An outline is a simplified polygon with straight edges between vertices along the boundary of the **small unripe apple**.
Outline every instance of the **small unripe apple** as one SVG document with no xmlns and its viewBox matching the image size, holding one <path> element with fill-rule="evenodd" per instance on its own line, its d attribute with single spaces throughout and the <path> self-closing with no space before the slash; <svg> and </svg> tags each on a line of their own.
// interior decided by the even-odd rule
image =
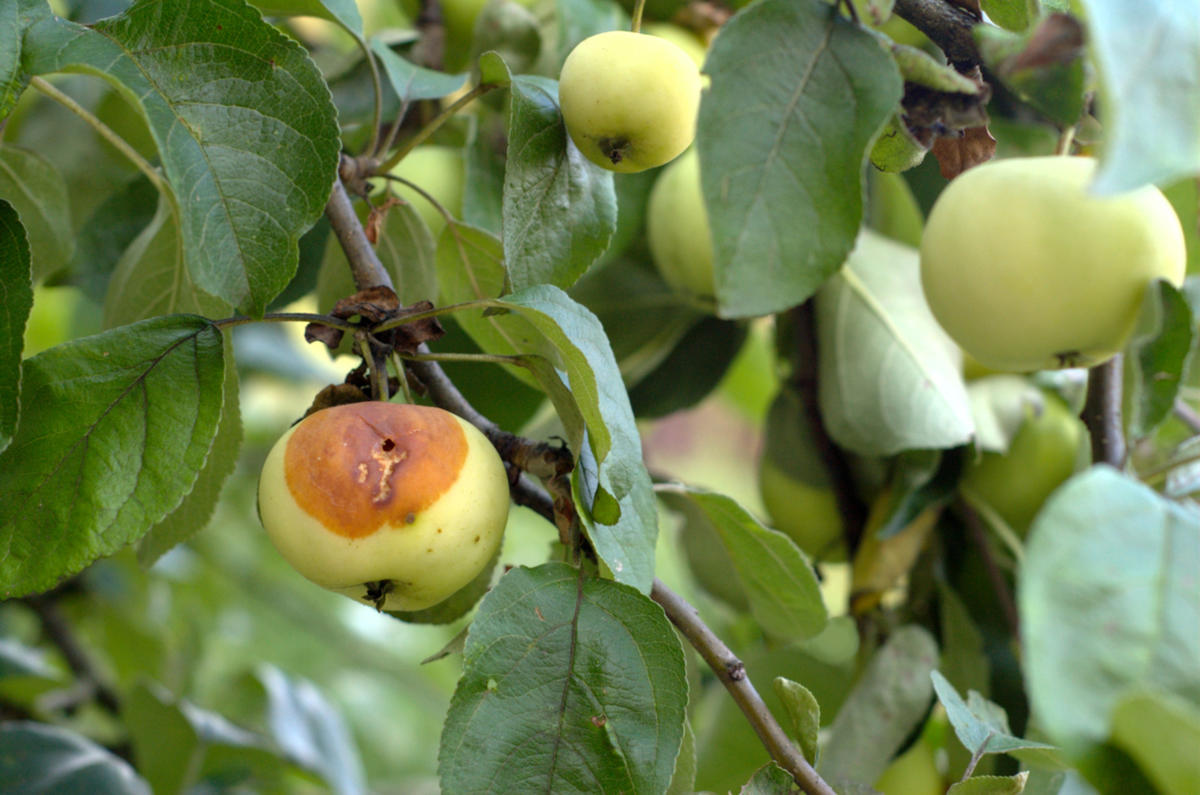
<svg viewBox="0 0 1200 795">
<path fill-rule="evenodd" d="M 1071 412 L 1063 402 L 1053 395 L 1047 395 L 1040 406 L 1028 408 L 1028 413 L 1013 437 L 1006 452 L 984 452 L 979 459 L 969 464 L 960 485 L 961 490 L 991 506 L 1014 531 L 1023 536 L 1048 496 L 1074 473 L 1080 447 L 1087 432 L 1081 420 Z"/>
<path fill-rule="evenodd" d="M 759 464 L 759 486 L 764 505 L 773 527 L 790 536 L 807 555 L 820 560 L 837 562 L 846 560 L 846 550 L 842 534 L 843 523 L 836 498 L 829 484 L 811 484 L 789 475 L 769 459 L 765 458 Z"/>
<path fill-rule="evenodd" d="M 934 749 L 922 739 L 918 739 L 909 749 L 893 760 L 872 787 L 883 795 L 941 795 L 945 790 L 945 784 L 938 769 Z"/>
<path fill-rule="evenodd" d="M 315 411 L 283 435 L 266 458 L 259 485 L 259 513 L 273 544 L 296 570 L 314 583 L 384 610 L 414 611 L 439 603 L 470 582 L 488 564 L 501 543 L 509 508 L 508 480 L 503 463 L 486 436 L 462 419 L 436 407 L 366 401 Z"/>
<path fill-rule="evenodd" d="M 671 287 L 680 292 L 709 298 L 715 294 L 713 247 L 700 179 L 700 165 L 697 150 L 693 147 L 661 171 L 656 180 L 647 204 L 647 237 L 653 259 L 662 277 Z"/>
<path fill-rule="evenodd" d="M 559 82 L 559 103 L 568 134 L 582 153 L 591 161 L 614 172 L 632 173 L 665 164 L 683 152 L 693 141 L 701 88 L 700 72 L 692 58 L 675 44 L 654 36 L 624 31 L 609 31 L 584 39 L 569 54 L 562 67 Z"/>
<path fill-rule="evenodd" d="M 1180 222 L 1166 198 L 1153 185 L 1115 196 L 1095 196 L 1088 192 L 1097 163 L 1088 157 L 1037 157 L 993 161 L 965 171 L 941 193 L 931 212 L 921 242 L 921 279 L 929 305 L 936 319 L 956 342 L 983 365 L 999 370 L 1022 372 L 1063 367 L 1092 366 L 1108 359 L 1125 345 L 1135 325 L 1146 287 L 1158 277 L 1179 285 L 1185 273 L 1185 245 Z"/>
</svg>

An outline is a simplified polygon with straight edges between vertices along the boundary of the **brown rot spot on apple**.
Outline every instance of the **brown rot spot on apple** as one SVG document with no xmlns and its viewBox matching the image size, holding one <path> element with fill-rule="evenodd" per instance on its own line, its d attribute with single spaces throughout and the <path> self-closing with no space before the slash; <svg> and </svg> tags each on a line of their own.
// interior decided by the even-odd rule
<svg viewBox="0 0 1200 795">
<path fill-rule="evenodd" d="M 297 427 L 287 443 L 283 466 L 288 489 L 299 506 L 332 533 L 351 538 L 367 537 L 383 527 L 412 526 L 420 515 L 456 482 L 468 453 L 467 438 L 454 416 L 428 407 L 377 402 L 365 402 L 338 406 L 316 412 Z"/>
<path fill-rule="evenodd" d="M 473 543 L 479 544 L 480 540 L 481 540 L 479 534 L 474 537 Z"/>
</svg>

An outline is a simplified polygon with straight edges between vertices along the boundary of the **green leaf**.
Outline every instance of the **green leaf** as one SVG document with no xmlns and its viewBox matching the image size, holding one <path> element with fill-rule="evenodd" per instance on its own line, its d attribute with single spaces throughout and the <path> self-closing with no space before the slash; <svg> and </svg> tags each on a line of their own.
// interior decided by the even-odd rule
<svg viewBox="0 0 1200 795">
<path fill-rule="evenodd" d="M 695 405 L 711 394 L 722 380 L 746 339 L 748 328 L 746 324 L 705 315 L 684 334 L 652 371 L 648 373 L 629 389 L 630 400 L 636 415 L 644 419 L 660 417 Z M 627 298 L 625 294 L 613 297 L 617 300 Z"/>
<path fill-rule="evenodd" d="M 751 611 L 765 632 L 779 639 L 802 639 L 815 636 L 825 628 L 828 616 L 816 577 L 806 556 L 786 534 L 764 526 L 734 500 L 722 495 L 680 486 L 670 492 L 692 500 L 704 511 L 727 551 L 749 600 Z"/>
<path fill-rule="evenodd" d="M 932 695 L 929 677 L 937 663 L 938 649 L 933 637 L 920 626 L 910 625 L 895 631 L 884 646 L 873 656 L 851 694 L 838 712 L 831 727 L 828 741 L 823 748 L 819 770 L 826 779 L 843 779 L 869 785 L 877 780 L 912 731 L 925 718 Z"/>
<path fill-rule="evenodd" d="M 213 442 L 222 407 L 223 350 L 221 333 L 206 319 L 193 316 L 173 316 L 149 320 L 57 346 L 24 362 L 23 409 L 12 445 L 0 455 L 0 577 L 0 594 L 7 597 L 45 590 L 65 576 L 141 537 L 150 527 L 174 510 L 193 486 Z"/>
<path fill-rule="evenodd" d="M 967 443 L 973 431 L 969 402 L 959 369 L 959 350 L 933 318 L 920 286 L 918 252 L 865 231 L 845 267 L 824 286 L 816 298 L 817 333 L 823 343 L 819 347 L 819 395 L 822 414 L 831 437 L 840 445 L 864 455 L 891 455 L 907 449 L 942 449 Z"/>
<path fill-rule="evenodd" d="M 947 791 L 947 795 L 1019 795 L 1025 791 L 1026 782 L 1029 776 L 1029 772 L 1023 772 L 1008 776 L 976 776 L 952 784 Z"/>
<path fill-rule="evenodd" d="M 512 81 L 512 75 L 502 56 L 495 51 L 482 53 L 479 58 L 478 65 L 481 84 L 508 87 Z"/>
<path fill-rule="evenodd" d="M 137 558 L 143 566 L 148 567 L 169 550 L 207 526 L 214 512 L 224 484 L 236 467 L 242 440 L 242 419 L 239 407 L 239 386 L 237 369 L 230 338 L 226 336 L 224 357 L 225 361 L 224 391 L 221 415 L 209 454 L 192 489 L 176 509 L 141 538 L 137 546 Z"/>
<path fill-rule="evenodd" d="M 772 761 L 758 770 L 739 792 L 739 795 L 792 795 L 797 792 L 796 783 L 791 774 Z"/>
<path fill-rule="evenodd" d="M 30 249 L 24 229 L 13 206 L 0 198 L 0 298 L 0 363 L 0 451 L 4 450 L 12 440 L 18 419 L 24 332 L 33 304 Z"/>
<path fill-rule="evenodd" d="M 1106 128 L 1101 165 L 1093 189 L 1109 195 L 1150 183 L 1164 183 L 1200 172 L 1200 58 L 1200 17 L 1192 0 L 1164 0 L 1148 4 L 1135 0 L 1083 0 L 1090 43 L 1102 79 L 1101 118 Z"/>
<path fill-rule="evenodd" d="M 632 588 L 607 580 L 590 578 L 564 564 L 550 563 L 531 569 L 521 567 L 509 571 L 483 601 L 467 636 L 462 677 L 456 687 L 442 735 L 438 769 L 443 790 L 449 792 L 661 792 L 669 785 L 682 739 L 687 693 L 683 653 L 673 629 L 658 606 Z"/>
<path fill-rule="evenodd" d="M 504 291 L 506 273 L 504 267 L 502 244 L 497 237 L 481 229 L 451 220 L 442 232 L 437 245 L 437 274 L 442 306 L 497 297 Z M 506 314 L 484 313 L 482 309 L 472 308 L 454 313 L 454 318 L 482 351 L 499 355 L 519 355 L 533 351 L 540 335 L 523 317 Z M 531 386 L 539 386 L 538 381 L 520 368 L 508 368 L 508 372 Z"/>
<path fill-rule="evenodd" d="M 617 213 L 612 173 L 591 163 L 569 144 L 557 103 L 557 83 L 537 76 L 518 76 L 512 83 L 508 133 L 509 142 L 503 194 L 503 217 L 505 261 L 513 289 L 546 283 L 565 288 L 573 284 L 606 249 L 615 230 Z"/>
<path fill-rule="evenodd" d="M 1200 747 L 1200 710 L 1195 705 L 1161 693 L 1147 691 L 1130 693 L 1118 702 L 1112 714 L 1112 742 L 1130 755 L 1162 792 L 1168 795 L 1186 795 L 1200 791 L 1200 759 L 1194 751 Z"/>
<path fill-rule="evenodd" d="M 357 38 L 361 38 L 363 31 L 363 21 L 354 0 L 253 0 L 252 5 L 258 7 L 264 16 L 313 16 L 336 22 Z"/>
<path fill-rule="evenodd" d="M 620 29 L 630 29 L 630 17 L 618 3 L 608 0 L 554 0 L 558 25 L 557 50 L 554 62 L 548 65 L 548 71 L 553 74 L 558 74 L 567 55 L 584 39 L 599 33 Z"/>
<path fill-rule="evenodd" d="M 972 754 L 1001 753 L 1023 749 L 1054 749 L 1051 745 L 1018 737 L 1012 734 L 1008 724 L 1007 714 L 1003 708 L 985 698 L 974 690 L 968 691 L 968 700 L 964 702 L 952 684 L 938 671 L 932 671 L 931 677 L 934 688 L 960 741 Z"/>
<path fill-rule="evenodd" d="M 70 203 L 66 185 L 59 171 L 51 162 L 38 153 L 11 146 L 4 146 L 0 151 L 0 194 L 16 211 L 25 230 L 32 259 L 33 279 L 38 283 L 68 266 L 73 255 L 75 237 L 71 234 Z"/>
<path fill-rule="evenodd" d="M 490 115 L 475 117 L 468 136 L 468 141 L 464 151 L 465 183 L 463 197 L 462 217 L 465 222 L 499 237 L 502 230 L 503 183 L 506 164 L 502 144 L 507 141 L 503 119 Z"/>
<path fill-rule="evenodd" d="M 820 724 L 820 707 L 814 695 L 803 685 L 783 677 L 776 677 L 773 683 L 777 694 L 787 710 L 793 736 L 797 739 L 800 749 L 809 763 L 815 765 L 818 759 L 818 744 Z"/>
<path fill-rule="evenodd" d="M 572 397 L 586 425 L 588 446 L 598 468 L 588 485 L 592 515 L 600 525 L 614 526 L 612 536 L 602 527 L 594 528 L 597 551 L 616 578 L 648 594 L 653 577 L 653 550 L 657 524 L 650 479 L 643 462 L 641 442 L 629 400 L 603 329 L 594 315 L 556 287 L 540 284 L 491 303 L 498 308 L 517 311 L 540 338 L 529 342 L 524 353 L 538 353 L 566 373 Z M 634 509 L 629 516 L 624 516 L 626 507 Z"/>
<path fill-rule="evenodd" d="M 1077 20 L 1065 14 L 1054 14 L 1043 19 L 1036 28 L 1022 35 L 986 25 L 976 26 L 974 33 L 985 65 L 1016 95 L 1063 127 L 1073 126 L 1079 121 L 1084 108 L 1088 84 L 1083 55 L 1083 28 Z"/>
<path fill-rule="evenodd" d="M 803 301 L 840 267 L 853 247 L 862 217 L 862 169 L 867 145 L 887 120 L 901 97 L 902 85 L 895 62 L 871 34 L 840 18 L 837 8 L 823 3 L 765 0 L 745 8 L 720 29 L 705 65 L 713 80 L 699 111 L 698 134 L 703 189 L 714 241 L 717 296 L 722 317 L 756 315 L 783 310 Z"/>
<path fill-rule="evenodd" d="M 1107 466 L 1096 466 L 1068 481 L 1051 496 L 1031 526 L 1017 592 L 1022 638 L 1022 660 L 1032 711 L 1050 739 L 1074 752 L 1082 743 L 1102 741 L 1108 736 L 1112 709 L 1132 686 L 1156 687 L 1200 704 L 1200 583 L 1194 574 L 1200 570 L 1200 514 L 1163 498 L 1145 486 Z"/>
<path fill-rule="evenodd" d="M 378 39 L 372 39 L 370 46 L 371 50 L 380 61 L 398 98 L 403 102 L 424 99 L 438 99 L 449 95 L 461 89 L 467 81 L 467 74 L 448 74 L 419 67 L 396 53 L 383 42 Z"/>
<path fill-rule="evenodd" d="M 993 22 L 1011 31 L 1020 32 L 1026 30 L 1032 23 L 1038 19 L 1041 9 L 1038 0 L 981 0 L 980 5 L 982 9 Z"/>
<path fill-rule="evenodd" d="M 88 296 L 98 303 L 103 302 L 113 273 L 123 253 L 155 218 L 160 200 L 159 192 L 144 175 L 140 174 L 116 190 L 95 209 L 81 227 L 77 236 L 76 251 L 70 266 L 70 281 L 81 288 Z"/>
<path fill-rule="evenodd" d="M 697 761 L 695 735 L 690 721 L 685 718 L 683 739 L 670 784 L 665 795 L 693 795 L 695 791 L 695 781 Z"/>
<path fill-rule="evenodd" d="M 1186 299 L 1177 288 L 1163 280 L 1156 280 L 1157 289 L 1146 289 L 1137 328 L 1127 346 L 1124 362 L 1124 416 L 1129 436 L 1133 439 L 1147 438 L 1170 415 L 1187 370 L 1189 357 L 1196 335 L 1193 313 Z"/>
<path fill-rule="evenodd" d="M 36 74 L 73 70 L 96 71 L 144 112 L 175 201 L 185 259 L 194 282 L 203 290 L 250 314 L 260 314 L 271 299 L 285 287 L 296 270 L 298 238 L 321 214 L 335 175 L 340 142 L 334 108 L 322 77 L 300 46 L 260 19 L 256 11 L 238 0 L 200 0 L 180 6 L 158 0 L 142 0 L 120 15 L 86 27 L 55 18 L 31 26 L 25 37 L 25 69 Z"/>
<path fill-rule="evenodd" d="M 576 504 L 583 503 L 585 510 L 581 511 L 581 519 L 588 537 L 608 572 L 617 581 L 633 586 L 643 593 L 649 593 L 653 581 L 655 561 L 655 546 L 658 530 L 658 513 L 649 476 L 643 466 L 633 489 L 618 499 L 599 485 L 608 474 L 604 467 L 597 467 L 592 447 L 584 446 L 578 461 L 574 486 Z"/>
<path fill-rule="evenodd" d="M 273 739 L 297 764 L 316 772 L 340 795 L 355 795 L 366 791 L 362 763 L 353 738 L 341 714 L 311 681 L 296 677 L 289 677 L 273 666 L 262 665 L 256 675 L 268 694 L 268 721 Z"/>
<path fill-rule="evenodd" d="M 79 734 L 62 728 L 33 722 L 11 721 L 0 724 L 0 777 L 7 790 L 16 793 L 58 792 L 103 793 L 107 795 L 151 795 L 150 786 L 124 760 Z"/>
<path fill-rule="evenodd" d="M 152 221 L 130 244 L 122 254 L 109 280 L 104 307 L 104 328 L 113 328 L 156 316 L 180 313 L 192 313 L 214 318 L 228 316 L 231 312 L 228 304 L 204 292 L 195 285 L 185 264 L 178 228 L 171 202 L 160 197 L 158 209 Z"/>
</svg>

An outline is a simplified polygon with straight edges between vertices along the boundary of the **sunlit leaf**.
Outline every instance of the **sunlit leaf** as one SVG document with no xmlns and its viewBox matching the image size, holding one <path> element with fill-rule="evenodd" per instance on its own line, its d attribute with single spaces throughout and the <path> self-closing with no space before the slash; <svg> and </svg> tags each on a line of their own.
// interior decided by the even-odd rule
<svg viewBox="0 0 1200 795">
<path fill-rule="evenodd" d="M 661 609 L 629 586 L 590 577 L 563 564 L 550 563 L 534 569 L 516 568 L 506 574 L 482 603 L 467 638 L 463 669 L 442 734 L 439 769 L 442 788 L 448 792 L 489 791 L 520 792 L 660 792 L 669 785 L 682 739 L 687 690 L 681 646 Z"/>
<path fill-rule="evenodd" d="M 821 3 L 766 0 L 747 7 L 721 28 L 704 67 L 713 80 L 700 108 L 698 132 L 702 182 L 714 241 L 717 296 L 721 315 L 729 317 L 757 315 L 786 309 L 806 299 L 843 264 L 853 245 L 862 219 L 862 170 L 866 146 L 893 111 L 901 96 L 901 80 L 894 61 L 869 33 L 841 18 L 836 7 Z"/>
<path fill-rule="evenodd" d="M 207 319 L 191 316 L 173 316 L 153 319 L 60 345 L 25 361 L 22 394 L 22 411 L 12 444 L 0 456 L 0 593 L 7 597 L 48 589 L 63 577 L 138 538 L 175 508 L 192 487 L 211 447 L 221 413 L 224 370 L 222 335 Z"/>
<path fill-rule="evenodd" d="M 142 0 L 122 14 L 85 27 L 57 18 L 36 23 L 26 32 L 24 66 L 34 75 L 80 69 L 98 73 L 121 90 L 145 115 L 175 201 L 185 259 L 196 285 L 246 312 L 257 315 L 286 285 L 296 270 L 298 237 L 319 217 L 330 191 L 338 157 L 339 139 L 334 109 L 324 80 L 301 47 L 262 20 L 254 9 L 234 0 L 199 0 L 181 5 L 154 0 Z"/>
</svg>

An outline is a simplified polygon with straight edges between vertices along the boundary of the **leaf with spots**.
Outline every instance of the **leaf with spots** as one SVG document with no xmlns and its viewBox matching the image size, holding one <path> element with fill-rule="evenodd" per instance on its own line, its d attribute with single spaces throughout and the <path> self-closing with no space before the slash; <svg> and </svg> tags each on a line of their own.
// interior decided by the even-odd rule
<svg viewBox="0 0 1200 795">
<path fill-rule="evenodd" d="M 338 129 L 329 91 L 314 64 L 300 46 L 263 21 L 256 11 L 238 0 L 142 0 L 120 15 L 86 27 L 58 18 L 47 18 L 31 26 L 24 37 L 23 65 L 32 75 L 75 70 L 99 74 L 120 90 L 144 114 L 161 159 L 163 176 L 175 204 L 185 261 L 192 278 L 201 289 L 251 314 L 259 314 L 295 275 L 299 238 L 321 214 L 335 175 L 339 145 Z"/>
<path fill-rule="evenodd" d="M 683 737 L 687 690 L 683 653 L 674 631 L 659 606 L 626 585 L 591 577 L 564 564 L 550 563 L 531 569 L 521 567 L 508 572 L 482 602 L 465 644 L 463 674 L 456 688 L 442 736 L 439 763 L 440 784 L 445 792 L 546 792 L 581 793 L 664 792 L 669 785 Z"/>
<path fill-rule="evenodd" d="M 209 454 L 223 410 L 223 335 L 207 320 L 197 316 L 177 315 L 152 319 L 60 345 L 25 361 L 22 388 L 22 410 L 11 445 L 0 456 L 0 599 L 46 590 L 64 577 L 140 538 L 148 529 L 173 511 L 191 490 Z"/>
</svg>

